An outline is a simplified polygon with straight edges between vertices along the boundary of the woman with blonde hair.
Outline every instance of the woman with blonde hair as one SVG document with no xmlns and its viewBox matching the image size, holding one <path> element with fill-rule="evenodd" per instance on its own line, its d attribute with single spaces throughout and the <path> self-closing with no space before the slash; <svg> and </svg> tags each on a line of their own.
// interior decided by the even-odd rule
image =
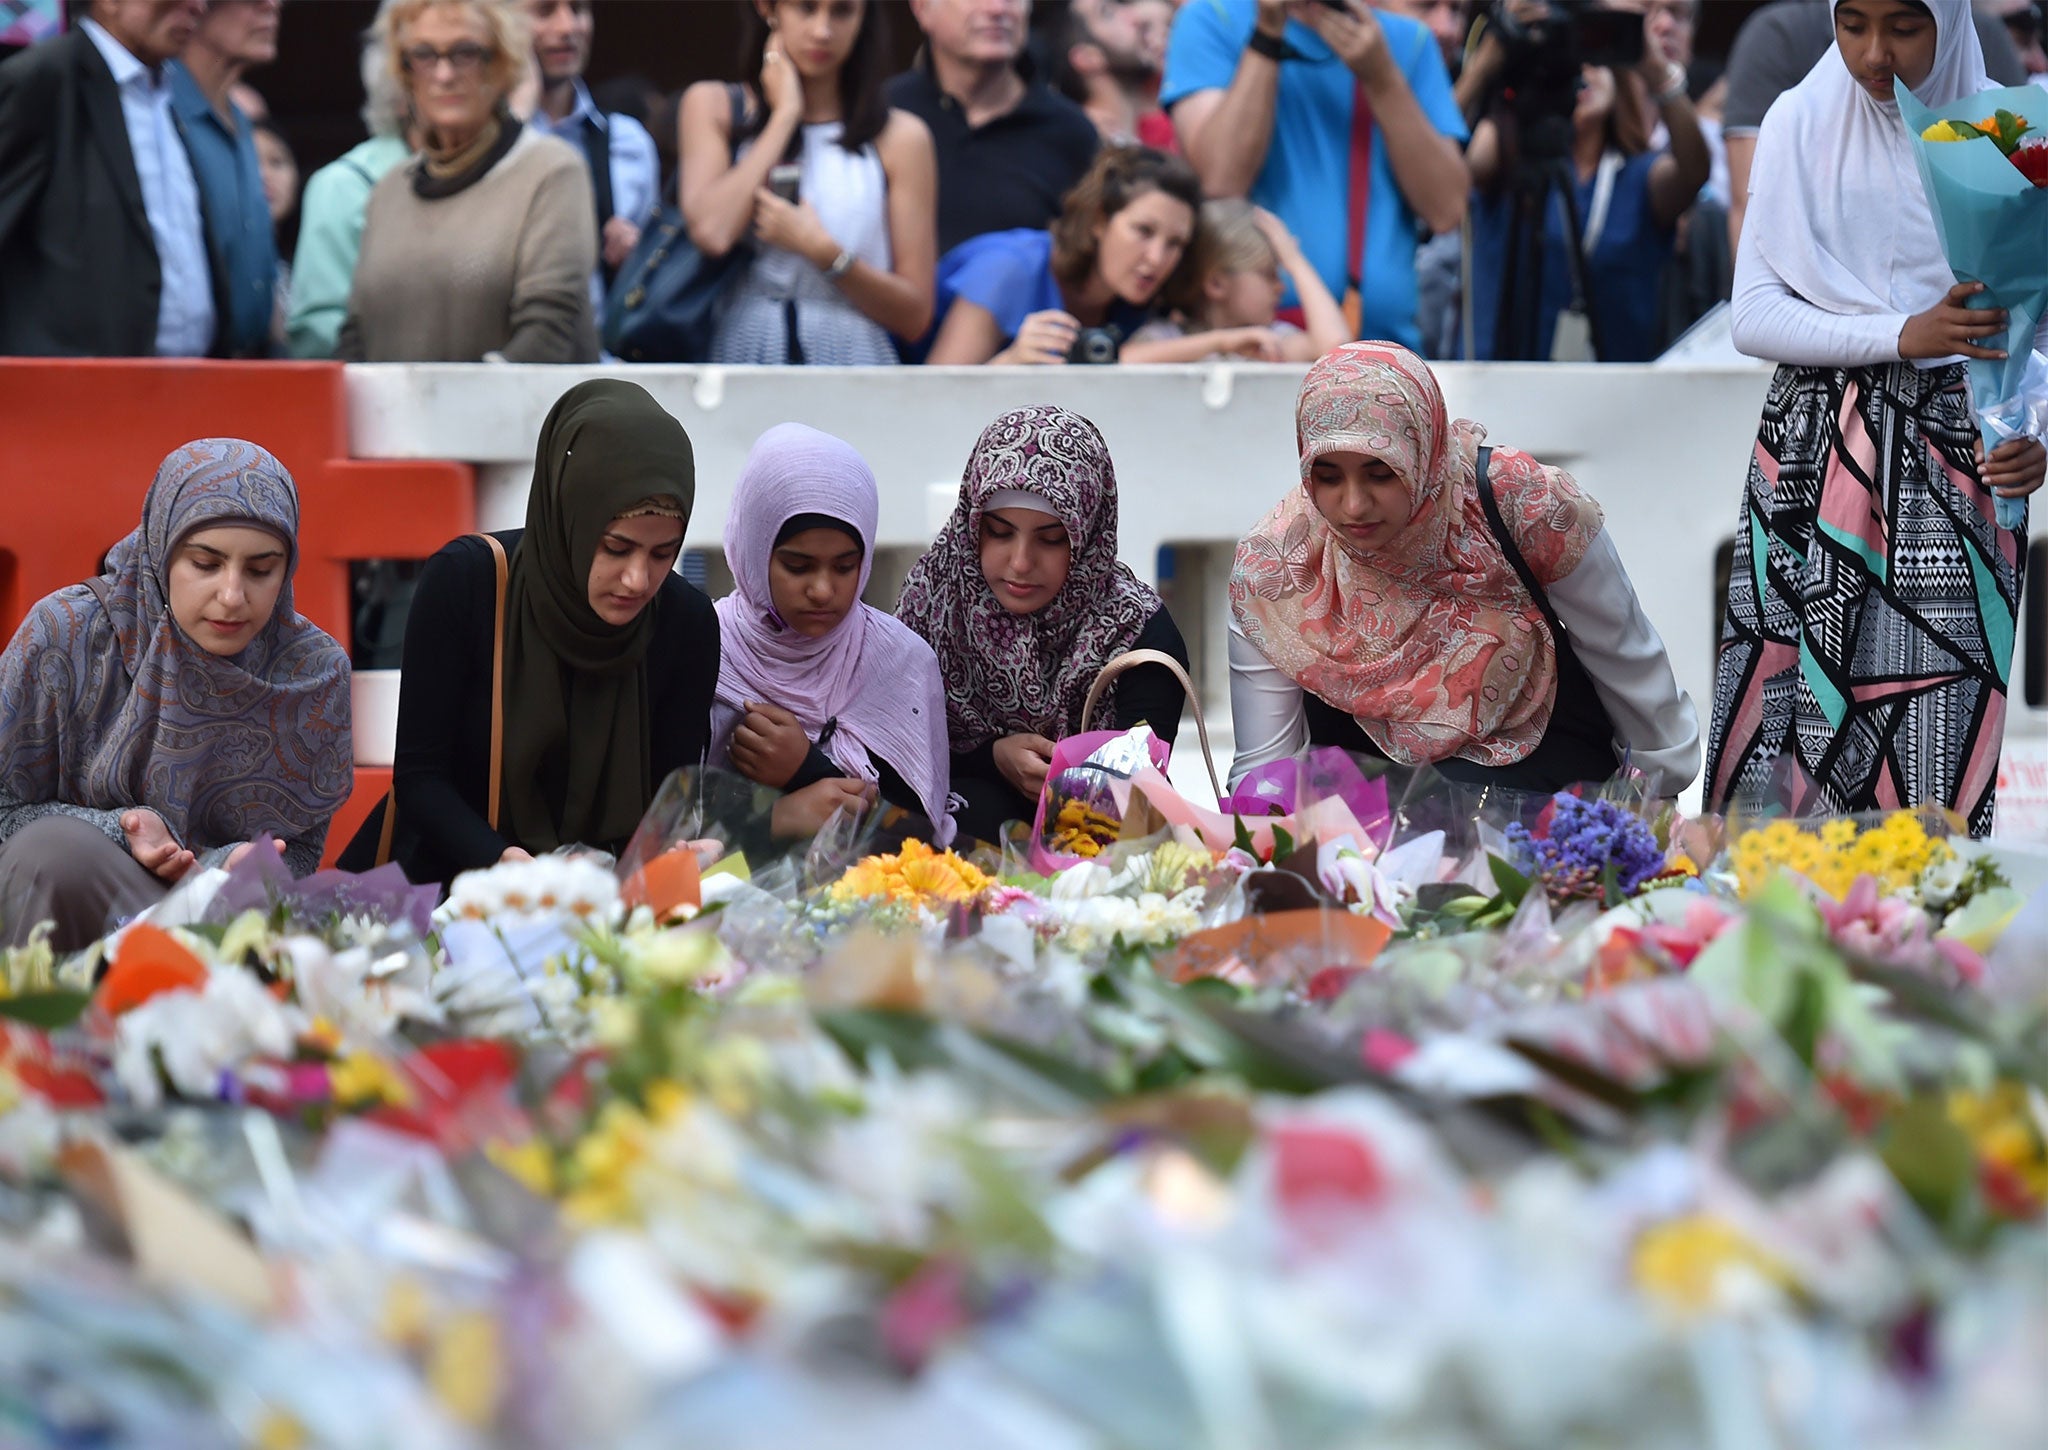
<svg viewBox="0 0 2048 1450">
<path fill-rule="evenodd" d="M 529 74 L 531 42 L 525 18 L 510 0 L 400 0 L 389 9 L 385 64 L 406 94 L 421 150 L 417 159 L 386 174 L 369 197 L 361 252 L 337 352 L 346 361 L 592 362 L 600 355 L 588 281 L 596 263 L 596 240 L 589 222 L 595 206 L 586 160 L 568 144 L 523 126 L 508 102 Z"/>
<path fill-rule="evenodd" d="M 1268 362 L 1310 362 L 1350 340 L 1351 330 L 1341 308 L 1306 257 L 1297 240 L 1277 217 L 1243 198 L 1204 202 L 1190 260 L 1167 299 L 1176 315 L 1145 324 L 1123 350 L 1123 360 L 1135 363 L 1191 362 L 1232 354 Z M 1306 326 L 1299 327 L 1276 318 L 1284 289 L 1282 272 L 1294 285 Z"/>
</svg>

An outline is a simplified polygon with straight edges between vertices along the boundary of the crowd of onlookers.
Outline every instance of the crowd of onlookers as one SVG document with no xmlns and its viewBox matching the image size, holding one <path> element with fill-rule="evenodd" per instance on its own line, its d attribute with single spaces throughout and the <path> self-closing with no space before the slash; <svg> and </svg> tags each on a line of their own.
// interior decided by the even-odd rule
<svg viewBox="0 0 2048 1450">
<path fill-rule="evenodd" d="M 277 57 L 282 0 L 89 0 L 65 31 L 0 64 L 0 354 L 572 362 L 604 357 L 656 269 L 693 265 L 719 287 L 706 331 L 685 355 L 627 354 L 649 360 L 859 365 L 1309 359 L 1354 336 L 1394 339 L 1436 358 L 1649 360 L 1728 295 L 1756 133 L 1766 109 L 1831 42 L 1826 0 L 1776 0 L 1748 17 L 1724 66 L 1693 51 L 1699 0 L 1601 0 L 1602 20 L 1552 0 L 1081 0 L 1037 16 L 1019 0 L 745 0 L 745 53 L 729 75 L 668 98 L 631 81 L 595 93 L 585 78 L 596 20 L 589 0 L 383 0 L 361 51 L 365 140 L 300 184 L 291 148 L 247 78 Z M 2046 80 L 2040 0 L 1978 0 L 1976 20 L 1994 80 Z M 891 75 L 905 9 L 922 34 L 912 67 Z"/>
</svg>

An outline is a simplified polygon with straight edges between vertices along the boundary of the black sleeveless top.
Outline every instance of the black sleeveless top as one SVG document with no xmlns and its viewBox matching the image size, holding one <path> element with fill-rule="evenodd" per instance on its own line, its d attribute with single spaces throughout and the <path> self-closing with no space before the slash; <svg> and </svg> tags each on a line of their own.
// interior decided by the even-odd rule
<svg viewBox="0 0 2048 1450">
<path fill-rule="evenodd" d="M 1494 538 L 1548 623 L 1555 648 L 1557 674 L 1552 714 L 1540 742 L 1527 757 L 1507 765 L 1492 766 L 1454 757 L 1434 763 L 1433 769 L 1444 778 L 1464 784 L 1549 794 L 1582 782 L 1599 782 L 1612 778 L 1619 766 L 1614 726 L 1583 665 L 1578 660 L 1569 635 L 1507 529 L 1494 497 L 1488 475 L 1491 448 L 1480 448 L 1476 483 Z M 1383 759 L 1387 757 L 1353 716 L 1305 690 L 1304 703 L 1311 746 L 1333 746 Z"/>
</svg>

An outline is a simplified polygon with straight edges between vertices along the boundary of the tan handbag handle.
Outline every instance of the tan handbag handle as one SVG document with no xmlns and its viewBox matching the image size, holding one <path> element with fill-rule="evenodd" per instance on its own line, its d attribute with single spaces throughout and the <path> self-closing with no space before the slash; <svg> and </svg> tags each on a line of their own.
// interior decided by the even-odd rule
<svg viewBox="0 0 2048 1450">
<path fill-rule="evenodd" d="M 1138 649 L 1121 654 L 1104 665 L 1089 690 L 1081 716 L 1079 733 L 1087 733 L 1103 692 L 1116 678 L 1129 669 L 1141 666 L 1158 665 L 1167 668 L 1181 685 L 1192 710 L 1207 771 L 1218 800 L 1224 796 L 1216 770 L 1200 697 L 1187 672 L 1177 659 L 1161 651 L 1149 649 Z"/>
<path fill-rule="evenodd" d="M 508 575 L 508 560 L 501 542 L 492 534 L 485 532 L 478 535 L 487 543 L 493 555 L 495 570 L 495 591 L 493 637 L 487 821 L 494 831 L 498 828 L 501 802 L 504 713 L 504 633 Z"/>
</svg>

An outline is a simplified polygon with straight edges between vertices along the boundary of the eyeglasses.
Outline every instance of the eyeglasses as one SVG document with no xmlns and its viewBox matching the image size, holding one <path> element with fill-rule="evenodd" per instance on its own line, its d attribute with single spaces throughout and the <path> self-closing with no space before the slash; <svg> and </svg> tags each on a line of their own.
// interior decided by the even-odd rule
<svg viewBox="0 0 2048 1450">
<path fill-rule="evenodd" d="M 410 47 L 401 54 L 407 72 L 430 75 L 445 61 L 458 76 L 478 74 L 494 53 L 491 49 L 478 43 L 465 41 L 443 50 L 424 44 Z"/>
</svg>

